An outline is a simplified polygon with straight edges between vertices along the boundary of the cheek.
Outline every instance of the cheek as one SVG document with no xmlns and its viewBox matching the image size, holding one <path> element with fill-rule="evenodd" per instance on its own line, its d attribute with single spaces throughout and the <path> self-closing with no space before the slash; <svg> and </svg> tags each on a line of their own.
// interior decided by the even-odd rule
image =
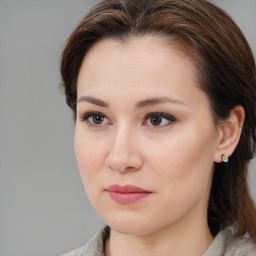
<svg viewBox="0 0 256 256">
<path fill-rule="evenodd" d="M 105 159 L 104 151 L 102 143 L 95 143 L 98 142 L 89 137 L 91 136 L 85 136 L 82 131 L 81 132 L 79 128 L 76 128 L 74 140 L 74 146 L 76 158 L 80 173 L 80 174 L 87 193 L 90 188 L 97 180 L 97 176 L 99 175 L 100 171 L 104 165 Z"/>
<path fill-rule="evenodd" d="M 162 144 L 161 150 L 151 151 L 151 177 L 155 182 L 158 193 L 162 195 L 163 205 L 169 205 L 166 214 L 174 217 L 174 219 L 180 217 L 201 202 L 203 206 L 201 207 L 206 207 L 208 200 L 208 196 L 211 185 L 211 176 L 213 170 L 212 153 L 210 142 L 207 137 L 200 141 L 192 136 L 183 134 L 183 136 L 179 138 L 177 137 Z M 188 140 L 191 143 L 187 143 Z"/>
<path fill-rule="evenodd" d="M 146 162 L 150 162 L 156 176 L 161 177 L 162 182 L 168 181 L 174 184 L 175 189 L 183 189 L 187 186 L 200 187 L 200 183 L 207 185 L 212 171 L 214 150 L 214 133 L 209 132 L 210 127 L 203 129 L 196 126 L 192 126 L 186 129 L 177 129 L 177 133 L 175 132 L 164 140 L 159 147 L 155 147 L 149 144 L 145 150 L 151 149 L 148 158 Z"/>
</svg>

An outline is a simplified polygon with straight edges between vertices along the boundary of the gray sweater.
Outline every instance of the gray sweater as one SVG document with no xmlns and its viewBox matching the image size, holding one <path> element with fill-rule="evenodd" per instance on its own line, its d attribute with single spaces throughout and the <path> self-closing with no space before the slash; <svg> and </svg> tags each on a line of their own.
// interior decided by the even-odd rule
<svg viewBox="0 0 256 256">
<path fill-rule="evenodd" d="M 216 237 L 215 237 L 213 242 L 207 250 L 202 256 L 256 256 L 256 245 L 251 242 L 248 238 L 240 237 L 234 237 L 228 228 L 226 230 L 220 231 Z M 106 226 L 105 228 L 98 232 L 95 236 L 90 239 L 86 245 L 71 252 L 62 256 L 104 256 L 104 245 L 107 238 L 109 237 L 110 231 L 109 227 Z"/>
</svg>

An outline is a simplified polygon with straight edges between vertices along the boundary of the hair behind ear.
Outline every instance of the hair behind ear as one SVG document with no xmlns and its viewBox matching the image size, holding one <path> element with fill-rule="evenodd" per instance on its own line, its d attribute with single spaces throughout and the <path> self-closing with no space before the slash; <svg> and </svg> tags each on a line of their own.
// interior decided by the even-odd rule
<svg viewBox="0 0 256 256">
<path fill-rule="evenodd" d="M 246 162 L 237 149 L 242 131 L 245 118 L 245 112 L 243 106 L 236 106 L 231 112 L 230 117 L 226 120 L 221 122 L 220 127 L 220 138 L 216 155 L 216 162 L 217 162 L 214 174 L 210 196 L 208 212 L 208 220 L 211 232 L 215 235 L 218 233 L 219 229 L 225 228 L 226 226 L 233 225 L 235 226 L 237 235 L 243 235 L 247 232 L 256 243 L 256 228 L 255 224 L 256 216 L 256 211 L 254 202 L 250 195 L 249 188 L 247 182 L 247 170 L 249 159 Z M 228 163 L 222 162 L 222 154 L 228 155 L 230 159 Z M 252 223 L 251 223 L 247 220 L 252 220 Z"/>
</svg>

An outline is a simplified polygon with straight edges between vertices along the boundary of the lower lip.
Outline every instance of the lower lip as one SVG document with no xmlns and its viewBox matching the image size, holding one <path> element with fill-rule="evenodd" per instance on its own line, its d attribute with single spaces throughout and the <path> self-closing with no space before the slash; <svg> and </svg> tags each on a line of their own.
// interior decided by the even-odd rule
<svg viewBox="0 0 256 256">
<path fill-rule="evenodd" d="M 136 202 L 142 199 L 143 199 L 151 194 L 151 193 L 136 192 L 128 193 L 123 193 L 117 192 L 107 191 L 110 197 L 116 202 L 120 204 L 131 204 Z"/>
</svg>

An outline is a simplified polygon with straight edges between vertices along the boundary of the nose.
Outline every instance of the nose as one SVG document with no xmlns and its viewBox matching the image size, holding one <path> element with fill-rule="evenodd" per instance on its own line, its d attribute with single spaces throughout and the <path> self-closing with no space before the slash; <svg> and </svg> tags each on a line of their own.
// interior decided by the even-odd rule
<svg viewBox="0 0 256 256">
<path fill-rule="evenodd" d="M 139 150 L 137 137 L 131 132 L 127 131 L 127 129 L 119 129 L 113 136 L 113 138 L 110 143 L 111 143 L 108 154 L 106 158 L 106 166 L 112 170 L 123 174 L 129 172 L 137 171 L 141 169 L 143 164 L 143 160 Z"/>
</svg>

